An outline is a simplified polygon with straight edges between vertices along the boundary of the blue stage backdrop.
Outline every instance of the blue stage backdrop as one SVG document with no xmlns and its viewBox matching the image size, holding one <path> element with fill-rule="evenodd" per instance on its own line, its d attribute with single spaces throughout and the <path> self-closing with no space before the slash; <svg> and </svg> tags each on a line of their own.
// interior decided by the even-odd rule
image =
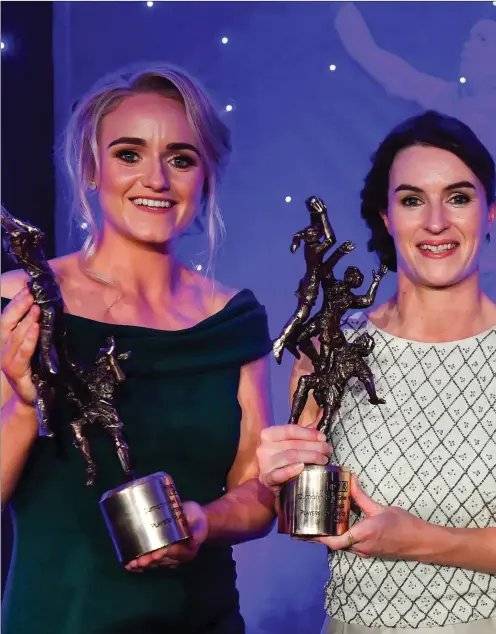
<svg viewBox="0 0 496 634">
<path fill-rule="evenodd" d="M 251 287 L 267 308 L 274 338 L 296 304 L 294 292 L 304 268 L 301 253 L 290 255 L 291 235 L 307 221 L 304 199 L 313 194 L 324 197 L 339 240 L 352 239 L 359 248 L 350 256 L 370 280 L 376 260 L 366 252 L 367 233 L 359 216 L 359 194 L 372 151 L 389 129 L 403 119 L 432 107 L 460 117 L 473 127 L 492 152 L 496 155 L 496 5 L 489 2 L 360 2 L 355 4 L 332 2 L 54 2 L 55 127 L 60 132 L 75 99 L 100 75 L 132 62 L 164 60 L 181 66 L 200 79 L 213 95 L 233 131 L 234 154 L 221 197 L 228 236 L 217 256 L 216 277 L 233 287 Z M 324 547 L 294 542 L 274 532 L 266 539 L 236 547 L 242 607 L 250 634 L 298 634 L 318 632 L 323 620 L 323 585 L 328 573 Z M 285 424 L 288 414 L 288 384 L 290 358 L 280 367 L 274 364 L 272 376 L 276 423 Z M 56 244 L 59 255 L 71 249 L 67 228 L 69 209 L 57 180 Z M 184 257 L 198 265 L 205 262 L 206 241 L 194 236 L 183 244 Z M 486 287 L 496 300 L 494 237 L 484 261 Z M 395 283 L 391 273 L 381 288 L 379 300 L 385 300 Z"/>
</svg>

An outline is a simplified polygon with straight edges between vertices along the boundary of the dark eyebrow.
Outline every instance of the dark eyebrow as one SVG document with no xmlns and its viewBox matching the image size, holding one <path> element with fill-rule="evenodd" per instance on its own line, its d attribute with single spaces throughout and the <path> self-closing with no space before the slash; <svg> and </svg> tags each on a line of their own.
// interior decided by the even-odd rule
<svg viewBox="0 0 496 634">
<path fill-rule="evenodd" d="M 144 139 L 136 137 L 120 137 L 109 143 L 107 150 L 108 149 L 117 145 L 132 145 L 136 146 L 145 147 L 147 142 Z M 200 157 L 200 152 L 194 145 L 184 142 L 175 142 L 167 145 L 167 149 L 175 151 L 188 150 L 195 152 Z"/>
<path fill-rule="evenodd" d="M 107 150 L 113 146 L 125 144 L 128 145 L 135 145 L 143 147 L 146 146 L 145 140 L 140 138 L 134 137 L 120 137 L 109 143 Z"/>
<path fill-rule="evenodd" d="M 415 186 L 410 185 L 406 184 L 401 184 L 395 189 L 395 193 L 401 191 L 412 191 L 418 193 L 423 193 L 422 189 Z"/>
<path fill-rule="evenodd" d="M 445 189 L 445 191 L 452 191 L 456 189 L 467 188 L 471 189 L 476 190 L 475 185 L 468 181 L 461 181 L 448 185 Z M 406 184 L 400 184 L 395 190 L 395 192 L 404 191 L 411 191 L 417 193 L 424 193 L 422 189 L 418 187 L 412 185 Z"/>
<path fill-rule="evenodd" d="M 195 153 L 200 157 L 200 153 L 198 149 L 193 145 L 188 143 L 182 142 L 178 142 L 176 143 L 171 143 L 167 145 L 167 149 L 176 151 L 187 150 L 193 151 Z"/>
<path fill-rule="evenodd" d="M 451 191 L 456 189 L 467 188 L 471 189 L 476 190 L 476 188 L 474 184 L 469 181 L 460 181 L 446 187 L 446 191 Z"/>
</svg>

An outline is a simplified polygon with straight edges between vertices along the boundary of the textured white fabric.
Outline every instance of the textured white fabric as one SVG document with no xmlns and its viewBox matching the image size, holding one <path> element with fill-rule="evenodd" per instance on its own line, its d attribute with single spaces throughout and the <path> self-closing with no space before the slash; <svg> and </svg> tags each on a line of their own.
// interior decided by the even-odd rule
<svg viewBox="0 0 496 634">
<path fill-rule="evenodd" d="M 333 619 L 327 619 L 320 634 L 393 634 L 395 631 L 398 634 L 496 634 L 496 618 L 489 619 L 484 619 L 461 624 L 448 625 L 430 628 L 377 628 L 375 627 L 371 628 L 364 626 L 344 623 Z"/>
<path fill-rule="evenodd" d="M 373 335 L 377 346 L 367 361 L 373 372 L 378 395 L 386 399 L 386 405 L 372 406 L 363 387 L 357 380 L 350 381 L 342 406 L 334 422 L 331 442 L 334 448 L 333 462 L 350 467 L 357 474 L 364 491 L 378 503 L 399 506 L 429 522 L 446 526 L 483 528 L 496 525 L 496 328 L 466 340 L 439 344 L 428 344 L 399 339 L 375 328 L 364 315 L 356 314 L 347 320 L 344 327 L 347 338 L 352 339 L 365 329 Z M 326 611 L 340 621 L 374 627 L 426 628 L 473 621 L 496 616 L 496 576 L 461 569 L 403 561 L 385 561 L 378 559 L 362 559 L 345 551 L 329 552 L 332 577 L 326 586 Z M 352 514 L 351 524 L 359 519 Z"/>
</svg>

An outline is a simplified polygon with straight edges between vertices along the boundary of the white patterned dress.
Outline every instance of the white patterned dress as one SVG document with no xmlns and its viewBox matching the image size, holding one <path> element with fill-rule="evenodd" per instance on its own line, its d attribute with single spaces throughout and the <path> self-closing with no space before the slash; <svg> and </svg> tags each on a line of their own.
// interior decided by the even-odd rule
<svg viewBox="0 0 496 634">
<path fill-rule="evenodd" d="M 420 343 L 392 336 L 374 327 L 364 314 L 355 314 L 345 322 L 343 330 L 350 341 L 366 329 L 375 338 L 375 349 L 367 361 L 374 375 L 378 395 L 387 401 L 383 406 L 372 406 L 362 385 L 357 379 L 350 381 L 332 430 L 333 462 L 350 467 L 356 474 L 365 492 L 377 503 L 401 507 L 431 523 L 453 527 L 496 527 L 496 328 L 465 340 L 445 343 Z M 325 589 L 327 614 L 338 621 L 375 628 L 436 628 L 496 618 L 496 576 L 457 568 L 403 561 L 384 561 L 380 559 L 362 559 L 346 551 L 328 552 L 332 576 Z M 352 514 L 351 524 L 360 519 Z"/>
</svg>

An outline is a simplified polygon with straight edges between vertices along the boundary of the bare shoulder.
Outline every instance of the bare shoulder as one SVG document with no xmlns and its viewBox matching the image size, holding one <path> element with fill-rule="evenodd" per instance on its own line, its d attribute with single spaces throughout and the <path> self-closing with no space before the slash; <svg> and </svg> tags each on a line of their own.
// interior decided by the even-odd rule
<svg viewBox="0 0 496 634">
<path fill-rule="evenodd" d="M 392 306 L 393 300 L 389 300 L 370 311 L 366 313 L 367 317 L 371 322 L 375 326 L 380 329 L 389 332 L 390 327 L 393 315 L 391 310 Z"/>
<path fill-rule="evenodd" d="M 195 271 L 189 271 L 190 278 L 188 282 L 195 290 L 195 294 L 200 295 L 198 297 L 208 313 L 212 315 L 224 309 L 229 302 L 239 293 L 239 290 L 231 288 L 212 278 L 206 277 Z"/>
<path fill-rule="evenodd" d="M 1 290 L 1 296 L 8 299 L 12 299 L 26 284 L 29 278 L 26 272 L 21 269 L 17 269 L 2 274 L 0 278 Z M 61 286 L 66 278 L 71 276 L 75 263 L 77 263 L 77 252 L 71 254 L 49 260 L 49 264 L 53 271 L 57 281 Z"/>
<path fill-rule="evenodd" d="M 21 291 L 28 281 L 28 275 L 22 270 L 13 270 L 2 274 L 0 278 L 1 290 L 1 296 L 8 299 L 12 299 L 17 293 Z"/>
<path fill-rule="evenodd" d="M 67 279 L 73 278 L 77 274 L 79 273 L 79 267 L 78 265 L 79 253 L 75 252 L 57 258 L 51 259 L 49 263 L 55 275 L 57 281 L 59 285 L 63 286 Z"/>
<path fill-rule="evenodd" d="M 483 309 L 485 316 L 485 320 L 488 325 L 488 329 L 496 326 L 496 304 L 493 300 L 493 298 L 485 295 L 483 297 Z"/>
<path fill-rule="evenodd" d="M 213 298 L 215 313 L 221 310 L 239 293 L 239 289 L 234 289 L 224 285 L 217 281 L 214 281 L 214 291 Z"/>
</svg>

